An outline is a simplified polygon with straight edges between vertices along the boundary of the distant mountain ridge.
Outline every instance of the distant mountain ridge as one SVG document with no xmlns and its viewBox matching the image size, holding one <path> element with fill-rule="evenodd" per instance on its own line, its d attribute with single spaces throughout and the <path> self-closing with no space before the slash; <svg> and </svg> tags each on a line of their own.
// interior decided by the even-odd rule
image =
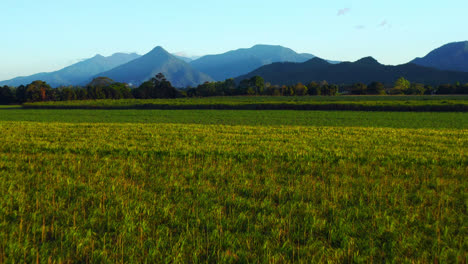
<svg viewBox="0 0 468 264">
<path fill-rule="evenodd" d="M 462 42 L 455 42 L 444 45 L 432 51 L 423 58 L 417 58 L 410 62 L 423 66 L 431 67 L 443 70 L 461 71 L 468 72 L 468 41 L 464 41 Z"/>
<path fill-rule="evenodd" d="M 214 79 L 219 81 L 245 74 L 262 66 L 276 62 L 303 62 L 315 57 L 314 55 L 305 53 L 299 54 L 291 49 L 280 46 L 268 45 L 256 45 L 252 47 L 234 50 L 221 54 L 204 56 L 189 63 L 196 69 L 209 75 Z"/>
<path fill-rule="evenodd" d="M 46 82 L 53 87 L 73 85 L 81 84 L 87 80 L 92 76 L 104 71 L 106 71 L 133 60 L 141 56 L 133 52 L 129 54 L 125 53 L 116 53 L 110 56 L 105 57 L 99 54 L 93 57 L 74 64 L 57 71 L 45 73 L 40 73 L 29 76 L 19 77 L 4 81 L 0 81 L 0 85 L 17 86 L 30 84 L 32 82 L 36 80 L 41 80 Z"/>
<path fill-rule="evenodd" d="M 359 82 L 367 84 L 374 81 L 378 81 L 387 84 L 393 84 L 399 77 L 403 77 L 412 82 L 434 85 L 459 81 L 464 83 L 468 81 L 468 73 L 463 72 L 447 71 L 440 70 L 433 68 L 421 66 L 411 63 L 394 66 L 389 66 L 383 65 L 371 57 L 363 58 L 355 62 L 344 62 L 337 64 L 332 64 L 317 57 L 303 63 L 275 63 L 261 67 L 247 74 L 235 78 L 236 82 L 258 75 L 264 78 L 266 82 L 279 85 L 287 84 L 295 84 L 299 82 L 306 83 L 313 81 L 321 81 L 325 80 L 330 83 L 341 84 L 351 84 Z"/>
<path fill-rule="evenodd" d="M 146 54 L 136 59 L 108 71 L 97 74 L 95 77 L 107 77 L 119 82 L 125 82 L 137 86 L 159 73 L 163 73 L 168 80 L 176 87 L 183 88 L 189 86 L 195 86 L 204 82 L 213 80 L 212 78 L 205 74 L 192 68 L 189 64 L 169 53 L 161 47 L 158 46 Z"/>
<path fill-rule="evenodd" d="M 435 83 L 444 81 L 449 82 L 464 81 L 464 77 L 458 73 L 433 71 L 434 76 L 427 76 L 431 70 L 414 67 L 418 65 L 442 70 L 461 71 L 468 72 L 468 41 L 447 44 L 432 51 L 423 58 L 416 58 L 411 63 L 394 66 L 384 66 L 371 57 L 364 58 L 353 63 L 347 62 L 326 61 L 307 53 L 297 53 L 291 49 L 276 45 L 256 45 L 250 48 L 243 48 L 216 55 L 209 55 L 198 58 L 194 57 L 188 57 L 182 52 L 170 54 L 161 47 L 157 47 L 143 56 L 133 53 L 116 53 L 108 57 L 98 55 L 74 64 L 57 71 L 40 73 L 29 76 L 19 77 L 4 81 L 0 81 L 0 85 L 16 86 L 28 84 L 36 80 L 41 80 L 47 82 L 53 87 L 73 85 L 86 85 L 95 77 L 106 75 L 117 81 L 138 85 L 160 72 L 164 73 L 174 86 L 179 87 L 194 86 L 206 81 L 223 80 L 240 76 L 250 76 L 251 72 L 261 73 L 267 76 L 272 69 L 277 76 L 271 76 L 273 80 L 290 83 L 306 78 L 304 71 L 308 73 L 308 79 L 325 79 L 329 81 L 335 80 L 341 82 L 356 79 L 365 81 L 371 77 L 374 81 L 388 82 L 393 78 L 393 74 L 409 74 L 415 81 Z M 335 68 L 331 65 L 340 65 Z M 448 77 L 457 77 L 452 80 Z"/>
</svg>

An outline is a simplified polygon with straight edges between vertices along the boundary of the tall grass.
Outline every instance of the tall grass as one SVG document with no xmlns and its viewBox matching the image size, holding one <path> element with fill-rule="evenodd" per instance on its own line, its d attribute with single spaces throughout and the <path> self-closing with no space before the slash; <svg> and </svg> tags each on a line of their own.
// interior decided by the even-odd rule
<svg viewBox="0 0 468 264">
<path fill-rule="evenodd" d="M 241 126 L 184 124 L 83 123 L 75 124 L 2 121 L 0 128 L 0 262 L 109 262 L 113 263 L 208 262 L 300 262 L 304 263 L 323 262 L 435 262 L 444 263 L 465 262 L 468 249 L 467 213 L 468 135 L 467 129 L 421 129 L 287 126 Z"/>
</svg>

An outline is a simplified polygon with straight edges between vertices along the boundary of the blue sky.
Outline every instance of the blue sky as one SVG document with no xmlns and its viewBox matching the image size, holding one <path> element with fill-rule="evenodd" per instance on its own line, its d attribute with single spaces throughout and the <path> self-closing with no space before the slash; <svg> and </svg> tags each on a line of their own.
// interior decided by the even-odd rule
<svg viewBox="0 0 468 264">
<path fill-rule="evenodd" d="M 417 0 L 346 0 L 321 1 L 307 0 L 291 0 L 287 1 L 265 0 L 173 0 L 169 1 L 137 0 L 0 0 L 0 80 L 47 71 L 54 71 L 83 59 L 99 54 L 107 56 L 117 52 L 136 52 L 142 55 L 159 45 L 171 52 L 184 52 L 190 55 L 200 55 L 222 53 L 233 49 L 249 47 L 258 44 L 271 44 L 287 46 L 298 52 L 307 52 L 326 59 L 352 61 L 371 55 L 383 64 L 400 64 L 425 55 L 433 49 L 450 42 L 468 40 L 466 12 L 468 8 L 468 0 L 429 1 Z"/>
</svg>

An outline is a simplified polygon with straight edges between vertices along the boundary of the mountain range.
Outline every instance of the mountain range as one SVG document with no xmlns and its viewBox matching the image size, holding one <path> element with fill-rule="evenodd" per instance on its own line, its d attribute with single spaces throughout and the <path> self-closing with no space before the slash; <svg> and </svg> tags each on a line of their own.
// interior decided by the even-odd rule
<svg viewBox="0 0 468 264">
<path fill-rule="evenodd" d="M 176 57 L 165 50 L 162 47 L 158 46 L 146 54 L 134 60 L 121 65 L 108 71 L 102 72 L 97 76 L 104 76 L 112 79 L 115 81 L 128 83 L 136 86 L 162 72 L 168 80 L 176 87 L 181 87 L 194 86 L 207 81 L 212 81 L 213 79 L 207 75 L 193 68 L 186 62 Z"/>
<path fill-rule="evenodd" d="M 99 54 L 93 57 L 64 68 L 58 71 L 46 73 L 40 73 L 24 77 L 19 77 L 5 81 L 0 81 L 0 85 L 17 86 L 22 85 L 26 85 L 36 80 L 41 80 L 46 82 L 53 87 L 83 84 L 85 82 L 90 79 L 90 77 L 111 69 L 140 57 L 140 55 L 133 53 L 129 54 L 123 53 L 116 53 L 110 56 L 105 57 Z"/>
<path fill-rule="evenodd" d="M 256 45 L 250 48 L 234 50 L 221 54 L 204 56 L 189 63 L 196 69 L 207 74 L 217 81 L 222 81 L 226 79 L 235 77 L 252 71 L 262 66 L 276 62 L 303 62 L 315 57 L 314 55 L 305 53 L 299 54 L 292 50 L 281 46 L 263 45 Z"/>
<path fill-rule="evenodd" d="M 337 64 L 332 64 L 322 59 L 316 57 L 304 63 L 275 63 L 263 66 L 256 70 L 236 78 L 236 82 L 255 76 L 260 76 L 264 78 L 266 82 L 279 85 L 286 84 L 295 84 L 299 82 L 306 83 L 313 81 L 320 81 L 325 80 L 330 83 L 339 84 L 351 84 L 361 82 L 367 84 L 374 81 L 378 81 L 389 85 L 394 83 L 399 77 L 403 77 L 412 82 L 435 85 L 457 81 L 464 83 L 468 83 L 468 72 L 446 71 L 414 64 L 410 63 L 394 66 L 389 66 L 381 64 L 371 57 L 367 57 L 354 62 L 344 62 Z"/>
<path fill-rule="evenodd" d="M 216 55 L 209 55 L 198 58 L 177 55 L 169 53 L 161 47 L 156 47 L 145 55 L 118 53 L 105 57 L 100 55 L 87 59 L 54 72 L 36 74 L 4 81 L 0 81 L 0 85 L 16 86 L 28 84 L 36 80 L 44 80 L 53 87 L 72 85 L 85 85 L 96 77 L 108 77 L 116 81 L 139 85 L 161 71 L 175 87 L 195 86 L 203 82 L 215 80 L 219 81 L 237 77 L 236 81 L 254 75 L 260 75 L 270 82 L 276 84 L 290 84 L 298 81 L 305 82 L 313 80 L 324 80 L 335 83 L 361 82 L 378 81 L 392 84 L 397 78 L 402 76 L 414 82 L 437 84 L 456 81 L 465 82 L 465 74 L 460 72 L 468 72 L 468 41 L 447 44 L 434 50 L 424 57 L 415 59 L 409 63 L 395 66 L 382 65 L 370 57 L 353 62 L 342 62 L 326 61 L 307 53 L 298 53 L 286 47 L 269 45 L 256 45 L 250 48 L 239 49 Z"/>
</svg>

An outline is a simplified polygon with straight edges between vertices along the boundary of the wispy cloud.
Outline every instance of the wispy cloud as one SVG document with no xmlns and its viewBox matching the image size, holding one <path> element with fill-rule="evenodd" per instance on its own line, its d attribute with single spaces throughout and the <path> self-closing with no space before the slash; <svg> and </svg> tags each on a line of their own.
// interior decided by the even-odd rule
<svg viewBox="0 0 468 264">
<path fill-rule="evenodd" d="M 366 28 L 364 25 L 358 25 L 354 27 L 356 28 L 354 29 L 361 30 L 362 30 Z"/>
<path fill-rule="evenodd" d="M 384 26 L 388 25 L 388 21 L 387 20 L 383 20 L 378 26 L 380 27 L 384 27 Z"/>
<path fill-rule="evenodd" d="M 342 8 L 344 9 L 339 9 L 337 13 L 337 16 L 341 16 L 345 15 L 351 11 L 351 9 L 349 8 Z"/>
</svg>

